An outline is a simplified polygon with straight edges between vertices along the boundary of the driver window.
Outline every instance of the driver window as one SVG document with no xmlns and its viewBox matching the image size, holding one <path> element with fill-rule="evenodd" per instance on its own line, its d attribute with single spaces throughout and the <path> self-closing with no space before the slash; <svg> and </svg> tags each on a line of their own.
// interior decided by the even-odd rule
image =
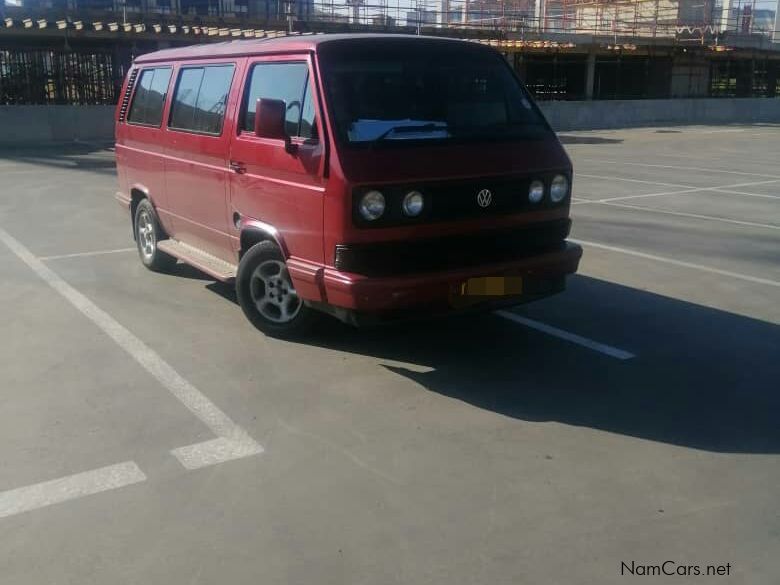
<svg viewBox="0 0 780 585">
<path fill-rule="evenodd" d="M 302 136 L 307 138 L 312 137 L 312 128 L 314 123 L 313 106 L 311 100 L 310 92 L 306 91 L 308 83 L 308 65 L 302 61 L 293 63 L 262 63 L 254 65 L 250 73 L 249 83 L 243 108 L 243 123 L 241 128 L 246 131 L 254 131 L 255 115 L 257 100 L 263 98 L 283 100 L 287 105 L 286 118 L 286 131 L 289 136 Z"/>
</svg>

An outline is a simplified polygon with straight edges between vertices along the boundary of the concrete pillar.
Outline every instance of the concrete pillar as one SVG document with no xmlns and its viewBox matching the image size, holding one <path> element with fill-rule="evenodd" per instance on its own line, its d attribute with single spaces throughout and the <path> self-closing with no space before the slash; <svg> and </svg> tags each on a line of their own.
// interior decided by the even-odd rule
<svg viewBox="0 0 780 585">
<path fill-rule="evenodd" d="M 545 32 L 546 6 L 546 0 L 536 0 L 535 5 L 535 17 L 537 21 L 538 30 L 541 32 Z"/>
<path fill-rule="evenodd" d="M 585 89 L 585 100 L 593 100 L 595 80 L 595 71 L 596 57 L 595 53 L 589 53 L 587 57 Z"/>
<path fill-rule="evenodd" d="M 732 0 L 722 0 L 722 7 L 720 17 L 720 32 L 726 32 L 731 26 L 731 30 L 736 30 L 738 27 L 738 23 L 730 23 L 729 21 L 732 5 Z"/>
<path fill-rule="evenodd" d="M 775 12 L 775 19 L 773 28 L 774 32 L 771 40 L 775 43 L 780 43 L 780 0 L 778 0 Z"/>
<path fill-rule="evenodd" d="M 450 3 L 449 0 L 441 0 L 440 9 L 438 16 L 439 22 L 437 23 L 445 27 L 449 22 Z"/>
</svg>

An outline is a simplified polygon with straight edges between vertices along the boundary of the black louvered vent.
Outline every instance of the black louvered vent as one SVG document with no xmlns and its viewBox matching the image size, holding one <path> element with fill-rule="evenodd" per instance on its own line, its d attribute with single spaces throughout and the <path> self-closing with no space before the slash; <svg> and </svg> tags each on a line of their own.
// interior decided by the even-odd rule
<svg viewBox="0 0 780 585">
<path fill-rule="evenodd" d="M 138 72 L 138 69 L 133 69 L 129 77 L 127 87 L 123 97 L 119 114 L 119 121 L 124 122 L 128 111 L 130 98 Z"/>
</svg>

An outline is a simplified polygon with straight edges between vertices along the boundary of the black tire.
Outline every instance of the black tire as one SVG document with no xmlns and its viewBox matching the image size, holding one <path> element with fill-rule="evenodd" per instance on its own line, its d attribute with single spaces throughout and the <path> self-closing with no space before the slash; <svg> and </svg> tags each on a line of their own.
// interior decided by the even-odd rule
<svg viewBox="0 0 780 585">
<path fill-rule="evenodd" d="M 136 208 L 133 225 L 135 238 L 139 256 L 144 266 L 153 271 L 160 272 L 167 272 L 177 263 L 177 259 L 159 250 L 156 243 L 168 238 L 160 224 L 153 206 L 148 199 L 143 199 Z"/>
<path fill-rule="evenodd" d="M 319 317 L 318 312 L 309 307 L 296 295 L 281 252 L 274 242 L 263 241 L 250 248 L 243 256 L 239 264 L 236 281 L 236 292 L 239 303 L 246 317 L 258 329 L 267 335 L 280 338 L 299 337 L 311 331 Z"/>
</svg>

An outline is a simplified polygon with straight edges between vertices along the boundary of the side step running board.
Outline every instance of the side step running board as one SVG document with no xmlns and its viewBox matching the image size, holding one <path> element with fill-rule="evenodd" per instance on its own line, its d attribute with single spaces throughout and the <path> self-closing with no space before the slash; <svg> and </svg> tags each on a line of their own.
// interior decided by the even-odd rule
<svg viewBox="0 0 780 585">
<path fill-rule="evenodd" d="M 220 281 L 226 282 L 230 282 L 235 279 L 237 271 L 237 266 L 227 262 L 195 247 L 173 239 L 168 239 L 157 242 L 158 249 L 200 270 L 210 276 Z"/>
</svg>

